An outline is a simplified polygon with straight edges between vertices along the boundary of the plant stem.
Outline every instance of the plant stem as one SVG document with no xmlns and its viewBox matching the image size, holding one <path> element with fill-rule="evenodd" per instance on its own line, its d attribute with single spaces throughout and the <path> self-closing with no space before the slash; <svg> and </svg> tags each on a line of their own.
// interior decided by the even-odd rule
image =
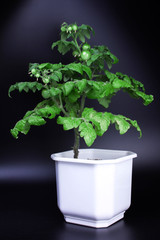
<svg viewBox="0 0 160 240">
<path fill-rule="evenodd" d="M 79 116 L 80 118 L 84 109 L 85 104 L 86 94 L 83 94 L 81 100 L 81 104 L 80 109 Z"/>
<path fill-rule="evenodd" d="M 68 117 L 68 114 L 65 110 L 63 106 L 62 99 L 61 100 L 61 95 L 59 95 L 59 102 L 57 101 L 56 100 L 53 96 L 52 99 L 55 104 L 59 109 L 60 107 L 60 109 L 66 117 L 67 115 Z"/>
<path fill-rule="evenodd" d="M 80 135 L 77 127 L 76 129 L 75 127 L 74 131 L 75 137 L 74 148 L 73 146 L 74 154 L 74 158 L 78 158 L 79 150 L 78 152 L 80 145 Z M 80 118 L 84 109 L 86 94 L 83 94 L 82 99 L 81 97 L 81 101 L 80 110 L 78 116 Z"/>
<path fill-rule="evenodd" d="M 73 147 L 74 153 L 74 158 L 78 158 L 79 151 L 78 151 L 80 143 L 80 137 L 79 133 L 78 128 L 75 128 L 74 130 L 75 138 L 74 149 Z"/>
<path fill-rule="evenodd" d="M 74 37 L 74 34 L 72 34 L 72 37 L 74 41 L 75 45 L 75 46 L 77 49 L 79 53 L 80 54 L 81 54 L 81 50 L 79 45 L 77 41 L 77 35 L 76 33 Z"/>
</svg>

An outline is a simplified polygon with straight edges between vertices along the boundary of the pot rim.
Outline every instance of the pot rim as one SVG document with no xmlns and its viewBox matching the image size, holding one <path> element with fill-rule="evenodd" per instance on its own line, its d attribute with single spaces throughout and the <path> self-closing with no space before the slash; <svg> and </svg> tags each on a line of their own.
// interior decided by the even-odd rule
<svg viewBox="0 0 160 240">
<path fill-rule="evenodd" d="M 73 150 L 65 151 L 57 153 L 52 154 L 51 156 L 52 160 L 60 162 L 69 162 L 76 163 L 93 164 L 111 164 L 120 163 L 137 157 L 137 154 L 133 152 L 129 151 L 119 150 L 98 149 L 94 148 L 90 149 L 79 149 L 79 152 L 82 153 L 86 152 L 86 154 L 90 152 L 98 152 L 102 154 L 102 153 L 106 152 L 106 154 L 108 153 L 112 154 L 111 153 L 118 155 L 119 153 L 120 157 L 114 157 L 106 159 L 94 159 L 80 158 L 76 159 L 70 156 L 69 157 L 65 156 L 62 155 L 64 155 L 73 153 Z"/>
</svg>

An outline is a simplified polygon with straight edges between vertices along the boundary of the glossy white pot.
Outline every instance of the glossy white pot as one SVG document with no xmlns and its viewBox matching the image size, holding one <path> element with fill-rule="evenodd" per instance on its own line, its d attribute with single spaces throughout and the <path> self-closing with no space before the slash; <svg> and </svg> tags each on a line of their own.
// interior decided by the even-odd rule
<svg viewBox="0 0 160 240">
<path fill-rule="evenodd" d="M 66 222 L 98 228 L 107 227 L 124 217 L 124 213 L 129 207 L 131 203 L 131 193 L 132 171 L 132 159 L 138 155 L 134 153 L 126 151 L 120 151 L 96 149 L 79 149 L 79 159 L 73 159 L 73 151 L 69 151 L 53 154 L 50 157 L 55 161 L 56 167 L 57 198 L 58 207 L 63 214 Z"/>
</svg>

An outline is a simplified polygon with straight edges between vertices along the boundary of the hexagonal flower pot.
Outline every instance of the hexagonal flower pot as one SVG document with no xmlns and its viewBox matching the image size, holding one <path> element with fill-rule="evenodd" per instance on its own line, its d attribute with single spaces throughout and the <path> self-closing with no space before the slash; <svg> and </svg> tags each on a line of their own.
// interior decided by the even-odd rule
<svg viewBox="0 0 160 240">
<path fill-rule="evenodd" d="M 55 160 L 56 166 L 57 197 L 57 199 L 59 208 L 63 214 L 66 222 L 83 225 L 91 227 L 100 228 L 107 227 L 123 218 L 125 211 L 129 208 L 131 201 L 132 164 L 132 159 L 137 156 L 135 153 L 126 151 L 120 151 L 96 149 L 79 149 L 79 159 L 73 159 L 73 151 L 68 151 L 50 155 L 52 159 Z"/>
</svg>

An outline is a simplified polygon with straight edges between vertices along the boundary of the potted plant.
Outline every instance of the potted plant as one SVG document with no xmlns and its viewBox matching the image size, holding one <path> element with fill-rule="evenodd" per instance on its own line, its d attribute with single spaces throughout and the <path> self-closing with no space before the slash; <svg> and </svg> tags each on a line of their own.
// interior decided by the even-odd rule
<svg viewBox="0 0 160 240">
<path fill-rule="evenodd" d="M 29 75 L 35 79 L 28 82 L 19 82 L 9 87 L 9 97 L 13 90 L 23 91 L 27 92 L 30 90 L 34 92 L 40 91 L 43 99 L 33 110 L 27 111 L 25 115 L 11 130 L 13 137 L 18 138 L 19 133 L 27 134 L 32 126 L 40 126 L 45 124 L 47 119 L 52 119 L 57 117 L 57 124 L 62 125 L 64 130 L 74 130 L 75 137 L 73 151 L 69 151 L 52 154 L 52 158 L 56 163 L 57 199 L 58 205 L 64 216 L 66 221 L 74 223 L 98 228 L 103 227 L 107 227 L 120 219 L 124 217 L 124 212 L 129 208 L 131 200 L 131 190 L 132 160 L 137 154 L 126 151 L 118 151 L 99 149 L 79 149 L 80 138 L 83 138 L 87 146 L 90 147 L 98 136 L 102 136 L 107 130 L 111 124 L 115 124 L 116 129 L 122 134 L 125 134 L 131 126 L 135 127 L 141 136 L 141 130 L 136 120 L 133 120 L 120 114 L 116 115 L 107 111 L 112 98 L 118 91 L 122 90 L 128 93 L 132 97 L 143 100 L 144 105 L 150 104 L 153 100 L 153 96 L 145 93 L 144 85 L 133 78 L 119 72 L 113 74 L 110 70 L 113 64 L 117 64 L 118 60 L 105 45 L 100 45 L 91 47 L 87 42 L 94 33 L 93 29 L 89 26 L 83 24 L 78 27 L 76 23 L 72 24 L 63 23 L 61 26 L 60 39 L 52 44 L 52 49 L 58 46 L 58 51 L 63 55 L 70 51 L 73 53 L 73 62 L 68 64 L 58 63 L 31 63 L 29 66 Z M 93 108 L 88 108 L 85 99 L 96 99 L 104 108 L 104 112 L 98 112 Z"/>
</svg>

